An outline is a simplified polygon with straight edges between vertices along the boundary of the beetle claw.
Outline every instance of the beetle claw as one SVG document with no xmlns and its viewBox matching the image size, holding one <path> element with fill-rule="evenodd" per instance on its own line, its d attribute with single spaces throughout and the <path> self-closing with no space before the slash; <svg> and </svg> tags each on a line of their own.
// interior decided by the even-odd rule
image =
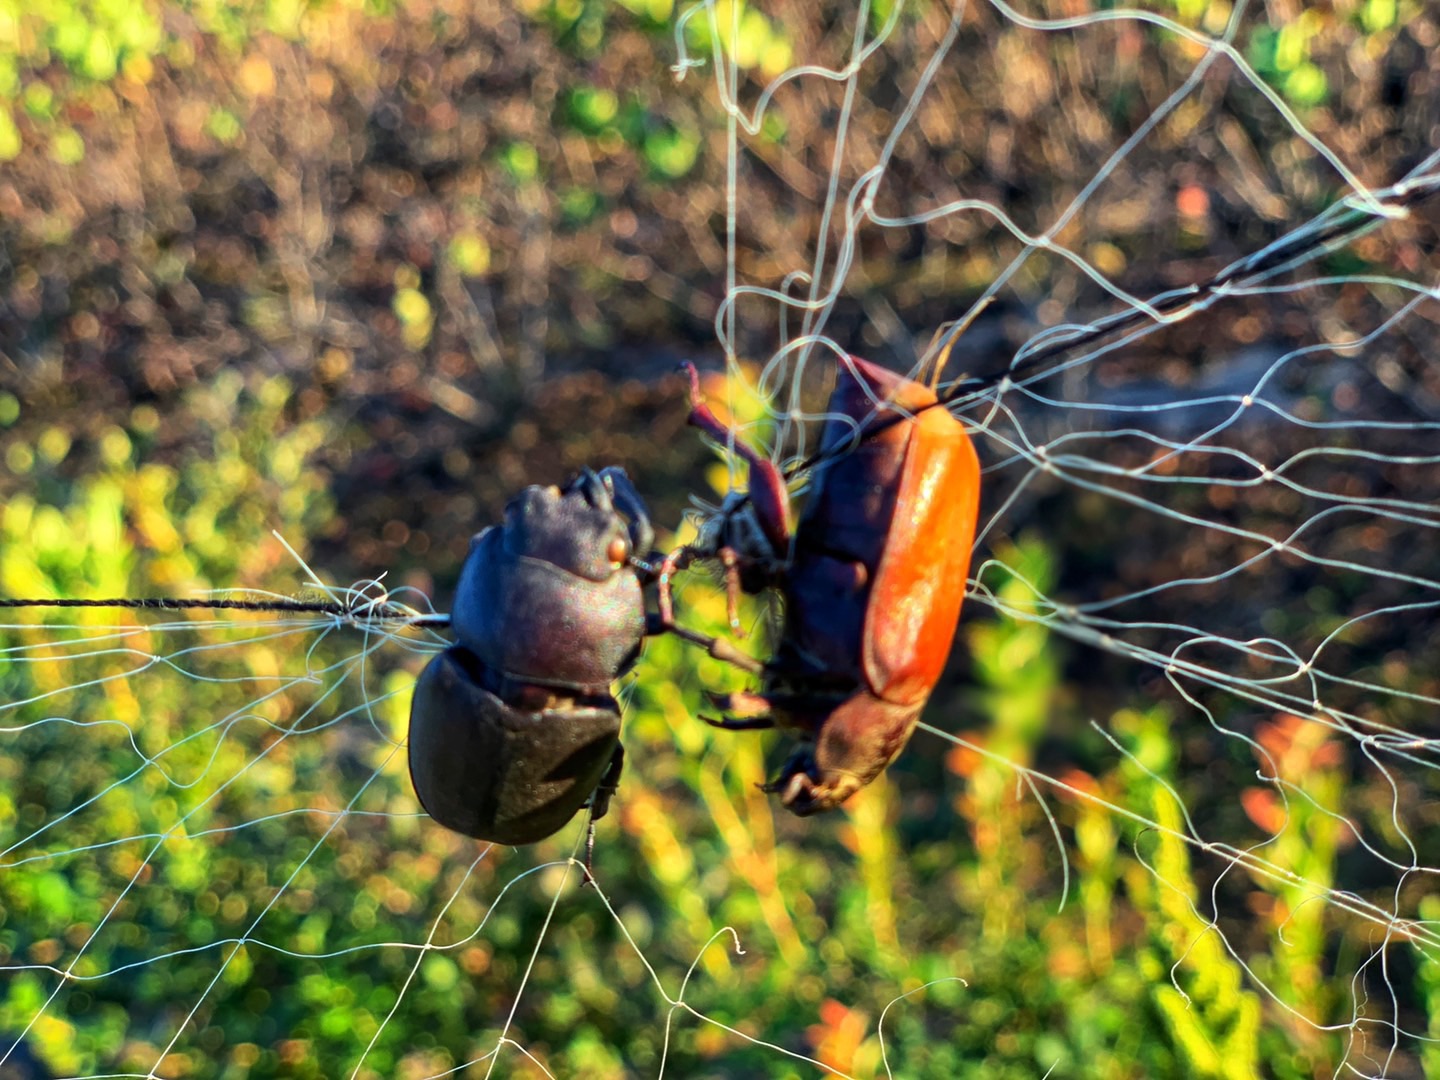
<svg viewBox="0 0 1440 1080">
<path fill-rule="evenodd" d="M 585 857 L 582 866 L 584 873 L 583 885 L 598 887 L 593 874 L 593 856 L 596 834 L 595 822 L 606 815 L 611 798 L 618 789 L 618 784 L 623 771 L 624 749 L 622 744 L 617 743 L 610 762 L 591 798 L 585 849 Z"/>
<path fill-rule="evenodd" d="M 748 718 L 724 717 L 718 718 L 701 715 L 699 718 L 706 724 L 723 730 L 734 731 L 765 730 L 773 728 L 775 724 L 774 718 L 767 716 Z"/>
<path fill-rule="evenodd" d="M 717 706 L 741 719 L 763 718 L 769 721 L 765 726 L 775 726 L 771 716 L 774 706 L 772 699 L 764 695 L 748 691 L 712 697 Z"/>
<path fill-rule="evenodd" d="M 779 794 L 781 803 L 792 812 L 800 816 L 807 816 L 822 807 L 814 799 L 812 793 L 816 784 L 807 773 L 797 773 L 788 777 L 782 771 L 781 775 L 759 787 L 768 794 Z"/>
<path fill-rule="evenodd" d="M 785 784 L 780 796 L 782 804 L 799 816 L 807 816 L 819 810 L 827 808 L 829 804 L 825 801 L 816 799 L 814 792 L 816 785 L 810 777 L 802 772 L 790 777 L 789 783 Z"/>
</svg>

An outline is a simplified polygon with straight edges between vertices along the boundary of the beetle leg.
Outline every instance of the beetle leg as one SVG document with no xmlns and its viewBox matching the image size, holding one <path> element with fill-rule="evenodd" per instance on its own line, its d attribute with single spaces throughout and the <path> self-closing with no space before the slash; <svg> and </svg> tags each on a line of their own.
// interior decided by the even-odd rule
<svg viewBox="0 0 1440 1080">
<path fill-rule="evenodd" d="M 763 695 L 751 692 L 740 692 L 725 695 L 707 694 L 711 704 L 728 714 L 718 719 L 701 715 L 700 719 L 711 726 L 732 731 L 765 730 L 777 727 L 777 722 L 772 713 L 772 703 Z"/>
<path fill-rule="evenodd" d="M 624 757 L 623 745 L 617 743 L 610 762 L 591 798 L 591 813 L 588 820 L 584 862 L 585 884 L 595 885 L 592 869 L 595 838 L 595 823 L 607 813 L 610 801 L 617 790 L 623 769 Z"/>
<path fill-rule="evenodd" d="M 668 629 L 675 627 L 672 583 L 675 574 L 685 570 L 698 558 L 704 557 L 700 549 L 688 544 L 669 553 L 658 563 L 658 569 L 648 564 L 640 564 L 648 575 L 653 576 L 657 583 L 657 601 L 662 625 Z M 722 546 L 716 554 L 722 565 L 726 585 L 727 617 L 733 632 L 738 636 L 744 637 L 738 614 L 738 597 L 743 590 L 741 582 L 741 571 L 743 560 L 739 553 L 729 546 Z M 637 565 L 637 561 L 632 559 L 632 565 Z"/>
<path fill-rule="evenodd" d="M 749 499 L 761 528 L 774 552 L 782 553 L 788 550 L 792 531 L 789 519 L 789 496 L 783 475 L 774 463 L 738 438 L 733 430 L 722 423 L 705 402 L 697 369 L 687 362 L 680 366 L 689 376 L 691 410 L 687 421 L 743 459 L 750 465 Z"/>
<path fill-rule="evenodd" d="M 807 816 L 822 808 L 818 801 L 811 794 L 816 784 L 809 775 L 803 772 L 797 772 L 785 780 L 784 775 L 763 786 L 763 790 L 772 793 L 780 793 L 781 803 L 799 816 Z"/>
<path fill-rule="evenodd" d="M 745 636 L 739 620 L 738 607 L 738 598 L 741 591 L 740 569 L 741 559 L 738 553 L 728 546 L 720 548 L 718 556 L 723 567 L 726 587 L 726 605 L 727 615 L 731 630 L 734 635 L 741 638 Z"/>
<path fill-rule="evenodd" d="M 591 821 L 597 821 L 606 815 L 612 797 L 618 789 L 618 785 L 623 771 L 624 755 L 623 745 L 617 743 L 610 761 L 591 798 Z"/>
<path fill-rule="evenodd" d="M 664 633 L 672 633 L 705 649 L 713 657 L 754 674 L 761 674 L 765 668 L 762 663 L 736 649 L 732 644 L 722 639 L 708 636 L 681 626 L 675 621 L 671 583 L 674 573 L 686 569 L 700 553 L 695 548 L 686 546 L 669 553 L 660 563 L 657 575 L 657 602 L 659 610 L 657 615 L 647 617 L 646 633 L 652 636 Z M 725 548 L 721 556 L 727 567 L 727 586 L 739 587 L 739 556 Z M 739 621 L 731 607 L 732 624 Z M 732 594 L 728 603 L 732 605 L 736 602 Z M 725 557 L 725 551 L 729 554 L 729 562 Z"/>
<path fill-rule="evenodd" d="M 672 589 L 672 581 L 674 574 L 689 567 L 698 556 L 697 550 L 690 546 L 683 546 L 667 554 L 660 563 L 657 575 L 657 600 L 662 625 L 668 629 L 675 629 Z"/>
<path fill-rule="evenodd" d="M 785 762 L 776 778 L 761 786 L 763 791 L 780 794 L 782 804 L 800 816 L 806 816 L 822 808 L 813 798 L 812 794 L 817 784 L 817 766 L 812 745 L 807 741 L 797 745 Z"/>
<path fill-rule="evenodd" d="M 772 730 L 776 725 L 774 718 L 769 716 L 762 716 L 750 718 L 724 717 L 717 718 L 700 715 L 700 719 L 709 726 L 729 731 Z"/>
<path fill-rule="evenodd" d="M 711 657 L 756 675 L 764 674 L 765 666 L 762 662 L 740 651 L 726 640 L 709 636 L 664 620 L 663 615 L 651 614 L 647 616 L 646 635 L 655 636 L 664 633 L 671 633 L 693 644 L 705 649 Z"/>
<path fill-rule="evenodd" d="M 742 691 L 723 695 L 707 694 L 712 704 L 731 716 L 748 719 L 758 717 L 768 717 L 774 709 L 774 699 L 768 696 L 750 691 Z"/>
</svg>

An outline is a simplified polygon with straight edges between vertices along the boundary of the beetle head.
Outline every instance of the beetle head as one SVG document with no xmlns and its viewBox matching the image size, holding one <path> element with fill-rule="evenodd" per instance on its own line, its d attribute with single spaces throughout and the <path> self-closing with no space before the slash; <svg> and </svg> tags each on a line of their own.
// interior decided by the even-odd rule
<svg viewBox="0 0 1440 1080">
<path fill-rule="evenodd" d="M 563 489 L 552 486 L 529 486 L 507 505 L 503 539 L 506 552 L 510 557 L 535 559 L 550 563 L 562 571 L 597 582 L 605 582 L 619 573 L 628 572 L 627 562 L 643 542 L 642 556 L 647 553 L 652 532 L 642 510 L 628 519 L 617 510 L 610 485 L 586 468 Z"/>
<path fill-rule="evenodd" d="M 585 693 L 602 692 L 634 662 L 645 631 L 645 610 L 640 580 L 630 561 L 636 541 L 650 538 L 649 525 L 637 496 L 626 495 L 633 514 L 629 519 L 618 510 L 612 492 L 621 489 L 612 476 L 602 477 L 586 470 L 564 488 L 531 486 L 507 505 L 505 525 L 485 530 L 473 540 L 457 586 L 451 618 L 452 629 L 459 642 L 501 679 L 501 698 L 512 700 L 512 684 L 534 684 Z"/>
</svg>

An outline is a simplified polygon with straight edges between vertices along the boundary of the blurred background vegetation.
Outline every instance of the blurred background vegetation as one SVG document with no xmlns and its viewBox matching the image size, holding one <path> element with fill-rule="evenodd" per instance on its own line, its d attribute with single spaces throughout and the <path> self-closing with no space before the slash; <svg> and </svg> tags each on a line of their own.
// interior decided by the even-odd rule
<svg viewBox="0 0 1440 1080">
<path fill-rule="evenodd" d="M 1398 948 L 1382 978 L 1345 984 L 1376 929 L 1318 902 L 1354 846 L 1341 813 L 1383 833 L 1400 799 L 1440 836 L 1435 784 L 1357 784 L 1359 752 L 1310 720 L 1216 705 L 1309 794 L 1281 809 L 1252 749 L 1199 720 L 1156 674 L 1058 642 L 1045 627 L 973 604 L 929 720 L 989 754 L 920 737 L 891 774 L 830 820 L 794 821 L 756 791 L 769 744 L 697 724 L 702 689 L 736 685 L 734 675 L 666 640 L 652 642 L 626 695 L 628 774 L 596 850 L 604 901 L 564 866 L 576 828 L 533 850 L 489 853 L 418 816 L 398 747 L 420 650 L 388 645 L 354 668 L 355 635 L 204 623 L 85 647 L 47 646 L 134 621 L 103 611 L 76 620 L 18 614 L 0 665 L 7 729 L 0 764 L 0 1054 L 21 1032 L 31 1075 L 431 1077 L 497 1051 L 499 1075 L 721 1077 L 855 1075 L 1309 1077 L 1385 1058 L 1388 1042 L 1354 1023 L 1357 997 L 1380 994 L 1405 1029 L 1440 1037 L 1440 968 Z M 560 482 L 581 464 L 624 464 L 665 526 L 726 481 L 685 423 L 676 359 L 720 367 L 714 321 L 726 288 L 726 139 L 709 69 L 674 80 L 676 10 L 668 0 L 122 2 L 0 0 L 0 593 L 10 596 L 182 595 L 232 585 L 293 593 L 307 583 L 272 529 L 335 584 L 381 575 L 445 601 L 470 537 L 525 483 Z M 1031 33 L 976 5 L 879 198 L 889 213 L 965 195 L 993 200 L 1027 228 L 1052 221 L 1199 58 L 1185 38 L 1122 21 L 1072 36 Z M 1198 280 L 1318 212 L 1343 186 L 1275 113 L 1218 76 L 1123 162 L 1059 238 L 1137 294 Z M 1431 147 L 1440 106 L 1435 9 L 1403 0 L 1341 0 L 1255 10 L 1235 44 L 1309 129 L 1376 185 L 1392 181 Z M 985 542 L 985 588 L 1017 610 L 1087 580 L 1133 588 L 1234 564 L 1239 541 L 1190 538 L 1180 513 L 1286 522 L 1284 493 L 1228 503 L 1201 484 L 1179 489 L 1168 517 L 1037 482 L 1018 503 L 1003 476 L 984 503 L 1009 512 Z M 1019 245 L 973 218 L 863 234 L 856 267 L 827 329 L 845 346 L 898 367 L 983 288 Z M 747 144 L 735 264 L 741 280 L 775 283 L 818 236 L 841 88 L 803 80 Z M 1096 398 L 1140 372 L 1161 389 L 1204 381 L 1198 356 L 1303 344 L 1326 320 L 1363 323 L 1378 301 L 1354 289 L 1331 308 L 1304 294 L 1234 299 L 1214 318 L 1179 324 L 1097 367 Z M 1400 582 L 1323 583 L 1311 565 L 1273 567 L 1160 600 L 1156 619 L 1223 613 L 1231 635 L 1317 633 L 1405 597 Z M 1036 330 L 1107 299 L 1063 260 L 1037 258 L 956 352 L 968 370 L 995 370 Z M 795 2 L 746 8 L 732 49 L 750 93 L 806 56 L 845 56 L 854 13 Z M 1424 335 L 1337 384 L 1298 375 L 1285 392 L 1329 415 L 1353 397 L 1403 425 L 1440 396 Z M 873 156 L 948 10 L 918 2 L 866 73 L 849 135 Z M 1417 616 L 1344 641 L 1347 661 L 1418 697 L 1392 721 L 1418 730 L 1439 687 L 1434 622 Z M 1058 774 L 1072 787 L 1179 829 L 1184 799 L 1208 833 L 1255 845 L 1301 884 L 1245 875 L 1079 796 L 1038 803 L 1001 760 Z M 1424 214 L 1332 256 L 1334 272 L 1434 270 L 1434 221 Z M 1435 577 L 1436 551 L 1396 542 L 1395 522 L 1327 537 L 1326 544 L 1379 550 L 1395 572 Z M 1437 492 L 1381 462 L 1353 469 L 1351 494 Z M 1163 13 L 1214 33 L 1231 13 L 1221 0 L 1175 0 Z M 1384 1075 L 1440 1075 L 1440 1053 L 1408 1039 Z M 768 356 L 777 326 L 740 305 L 741 356 Z M 693 621 L 720 629 L 720 603 L 701 581 L 681 597 Z M 309 666 L 325 689 L 274 683 Z M 1223 925 L 1205 912 L 1221 892 L 1234 899 Z M 710 30 L 695 20 L 688 46 L 703 55 Z"/>
</svg>

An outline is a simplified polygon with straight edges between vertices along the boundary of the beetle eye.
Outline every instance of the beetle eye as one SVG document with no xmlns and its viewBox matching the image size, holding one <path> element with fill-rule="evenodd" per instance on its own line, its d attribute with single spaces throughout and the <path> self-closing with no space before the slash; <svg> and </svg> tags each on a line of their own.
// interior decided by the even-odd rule
<svg viewBox="0 0 1440 1080">
<path fill-rule="evenodd" d="M 611 540 L 607 548 L 607 557 L 617 567 L 624 564 L 630 554 L 630 547 L 627 540 L 617 536 Z"/>
</svg>

